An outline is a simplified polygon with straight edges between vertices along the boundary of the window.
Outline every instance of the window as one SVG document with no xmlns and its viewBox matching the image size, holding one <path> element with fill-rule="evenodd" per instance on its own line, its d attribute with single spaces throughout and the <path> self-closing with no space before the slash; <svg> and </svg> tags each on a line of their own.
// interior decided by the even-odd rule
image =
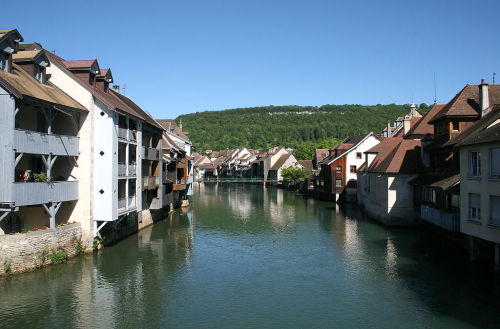
<svg viewBox="0 0 500 329">
<path fill-rule="evenodd" d="M 481 210 L 480 205 L 481 201 L 480 194 L 470 193 L 469 194 L 469 219 L 473 221 L 481 221 Z"/>
<path fill-rule="evenodd" d="M 1 51 L 0 52 L 0 70 L 2 71 L 9 72 L 9 55 Z"/>
<path fill-rule="evenodd" d="M 452 130 L 455 131 L 459 131 L 459 121 L 457 120 L 453 120 L 452 123 Z"/>
<path fill-rule="evenodd" d="M 361 159 L 362 157 L 362 153 L 360 152 L 356 152 L 356 159 Z"/>
<path fill-rule="evenodd" d="M 336 179 L 335 186 L 337 187 L 341 187 L 342 185 L 342 180 L 340 179 Z"/>
<path fill-rule="evenodd" d="M 336 172 L 342 172 L 342 167 L 341 166 L 337 166 L 336 168 Z"/>
<path fill-rule="evenodd" d="M 356 171 L 357 167 L 355 165 L 351 165 L 350 168 L 350 173 L 356 173 Z"/>
<path fill-rule="evenodd" d="M 481 174 L 480 171 L 480 155 L 479 151 L 469 151 L 468 156 L 468 177 L 471 178 L 479 178 Z"/>
<path fill-rule="evenodd" d="M 44 67 L 37 65 L 35 65 L 35 79 L 39 81 L 41 84 L 45 83 L 45 71 Z"/>
<path fill-rule="evenodd" d="M 495 178 L 500 179 L 500 148 L 491 148 L 493 149 L 489 149 L 490 165 L 490 178 Z"/>
<path fill-rule="evenodd" d="M 490 196 L 490 224 L 497 227 L 500 227 L 500 196 Z"/>
</svg>

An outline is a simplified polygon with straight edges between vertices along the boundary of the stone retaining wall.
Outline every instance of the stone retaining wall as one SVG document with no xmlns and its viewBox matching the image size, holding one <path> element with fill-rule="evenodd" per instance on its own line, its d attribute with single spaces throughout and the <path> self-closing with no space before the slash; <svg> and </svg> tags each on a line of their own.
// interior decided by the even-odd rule
<svg viewBox="0 0 500 329">
<path fill-rule="evenodd" d="M 42 267 L 51 264 L 50 254 L 55 251 L 64 250 L 69 257 L 74 257 L 77 253 L 76 247 L 81 239 L 82 233 L 81 224 L 75 223 L 59 227 L 54 231 L 48 229 L 29 233 L 0 236 L 0 275 L 24 272 Z"/>
</svg>

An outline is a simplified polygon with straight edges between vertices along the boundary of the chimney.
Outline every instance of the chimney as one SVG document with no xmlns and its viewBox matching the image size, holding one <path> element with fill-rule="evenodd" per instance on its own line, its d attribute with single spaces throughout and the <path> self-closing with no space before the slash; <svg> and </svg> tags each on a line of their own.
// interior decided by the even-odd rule
<svg viewBox="0 0 500 329">
<path fill-rule="evenodd" d="M 113 85 L 113 91 L 117 92 L 115 93 L 120 93 L 120 86 L 118 85 Z"/>
<path fill-rule="evenodd" d="M 406 135 L 410 129 L 411 127 L 411 119 L 407 117 L 405 117 L 403 121 L 403 135 Z"/>
<path fill-rule="evenodd" d="M 387 133 L 385 134 L 388 134 L 384 137 L 391 137 L 391 132 L 390 134 L 391 128 L 391 122 L 389 119 L 387 122 Z"/>
<path fill-rule="evenodd" d="M 484 79 L 481 80 L 480 89 L 480 102 L 481 112 L 481 116 L 483 116 L 487 113 L 487 109 L 490 107 L 489 100 L 488 84 L 487 83 L 486 84 Z"/>
</svg>

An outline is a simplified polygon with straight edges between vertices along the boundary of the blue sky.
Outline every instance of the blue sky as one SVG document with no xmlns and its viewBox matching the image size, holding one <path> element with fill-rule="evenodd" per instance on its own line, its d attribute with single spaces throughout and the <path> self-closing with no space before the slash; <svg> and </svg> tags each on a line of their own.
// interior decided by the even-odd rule
<svg viewBox="0 0 500 329">
<path fill-rule="evenodd" d="M 500 73 L 500 0 L 473 1 L 403 1 L 268 0 L 126 1 L 65 1 L 23 1 L 23 10 L 12 8 L 12 15 L 2 15 L 2 28 L 17 28 L 28 42 L 38 41 L 65 59 L 83 59 L 98 58 L 101 68 L 111 67 L 116 83 L 126 87 L 125 93 L 158 118 L 172 118 L 184 113 L 240 107 L 275 105 L 368 104 L 409 103 L 432 103 L 434 98 L 433 74 L 437 74 L 437 102 L 446 103 L 467 83 L 478 83 L 482 77 L 491 83 L 492 72 Z"/>
</svg>

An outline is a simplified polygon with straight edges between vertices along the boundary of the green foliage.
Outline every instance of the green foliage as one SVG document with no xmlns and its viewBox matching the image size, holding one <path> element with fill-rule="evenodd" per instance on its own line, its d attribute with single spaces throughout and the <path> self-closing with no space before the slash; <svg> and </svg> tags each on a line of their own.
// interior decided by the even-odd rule
<svg viewBox="0 0 500 329">
<path fill-rule="evenodd" d="M 44 173 L 34 173 L 33 176 L 35 182 L 47 182 L 48 180 L 48 178 L 46 174 Z"/>
<path fill-rule="evenodd" d="M 68 259 L 69 258 L 66 252 L 66 251 L 62 250 L 53 251 L 50 256 L 50 257 L 52 264 L 60 264 L 65 263 Z"/>
<path fill-rule="evenodd" d="M 293 184 L 297 184 L 303 181 L 307 178 L 310 173 L 309 171 L 301 168 L 291 167 L 290 168 L 286 168 L 282 170 L 281 174 L 283 178 L 284 181 Z"/>
<path fill-rule="evenodd" d="M 75 246 L 75 251 L 76 255 L 80 255 L 83 254 L 86 248 L 86 247 L 82 242 L 81 240 L 78 240 L 76 245 Z"/>
<path fill-rule="evenodd" d="M 92 247 L 95 251 L 99 249 L 101 247 L 104 240 L 104 238 L 95 237 L 93 241 L 93 247 Z"/>
<path fill-rule="evenodd" d="M 11 274 L 12 271 L 11 264 L 10 260 L 5 260 L 3 264 L 3 269 L 5 274 Z"/>
<path fill-rule="evenodd" d="M 313 160 L 315 155 L 315 149 L 328 149 L 336 146 L 340 144 L 341 140 L 333 138 L 329 139 L 326 139 L 319 142 L 307 141 L 301 144 L 296 148 L 294 152 L 297 159 L 304 160 Z"/>
<path fill-rule="evenodd" d="M 190 133 L 190 138 L 194 145 L 200 152 L 209 149 L 217 150 L 221 149 L 247 147 L 253 149 L 266 149 L 272 146 L 283 146 L 295 149 L 305 142 L 311 141 L 316 143 L 330 139 L 342 140 L 349 135 L 367 133 L 371 131 L 380 132 L 387 124 L 387 120 L 393 120 L 408 113 L 408 105 L 379 105 L 374 106 L 354 105 L 324 105 L 319 107 L 307 106 L 273 106 L 201 112 L 183 115 L 179 116 L 176 121 L 182 120 L 183 128 Z M 310 158 L 310 151 L 304 153 Z"/>
</svg>

